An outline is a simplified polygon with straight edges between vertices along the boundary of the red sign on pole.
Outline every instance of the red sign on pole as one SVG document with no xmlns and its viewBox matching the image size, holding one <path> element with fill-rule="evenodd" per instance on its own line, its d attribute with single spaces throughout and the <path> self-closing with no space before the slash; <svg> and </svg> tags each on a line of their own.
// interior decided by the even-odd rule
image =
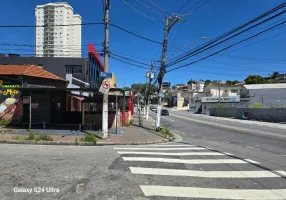
<svg viewBox="0 0 286 200">
<path fill-rule="evenodd" d="M 99 91 L 100 92 L 104 94 L 108 94 L 110 87 L 110 83 L 106 80 L 105 79 L 102 83 L 100 88 Z"/>
</svg>

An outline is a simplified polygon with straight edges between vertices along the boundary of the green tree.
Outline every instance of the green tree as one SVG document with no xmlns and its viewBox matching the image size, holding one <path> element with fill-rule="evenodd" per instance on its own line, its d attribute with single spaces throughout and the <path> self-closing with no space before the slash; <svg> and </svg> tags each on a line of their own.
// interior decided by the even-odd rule
<svg viewBox="0 0 286 200">
<path fill-rule="evenodd" d="M 275 80 L 276 79 L 277 79 L 280 74 L 278 73 L 280 72 L 273 72 L 271 76 L 270 74 L 271 79 Z"/>
<path fill-rule="evenodd" d="M 126 90 L 127 91 L 132 89 L 129 87 L 123 87 L 122 90 Z"/>
<path fill-rule="evenodd" d="M 234 80 L 233 83 L 234 86 L 236 84 L 240 82 L 238 80 Z"/>
<path fill-rule="evenodd" d="M 197 81 L 190 79 L 192 80 L 189 80 L 187 84 L 196 84 L 197 82 Z"/>
<path fill-rule="evenodd" d="M 147 87 L 147 89 L 148 89 L 149 84 L 143 83 L 145 84 L 140 83 L 136 83 L 131 85 L 131 90 L 132 90 L 134 94 L 140 94 L 144 95 Z M 157 89 L 156 85 L 152 84 L 151 83 L 150 89 L 150 93 L 152 94 L 156 92 L 157 92 Z M 148 93 L 148 90 L 147 91 Z"/>
<path fill-rule="evenodd" d="M 245 79 L 245 83 L 248 84 L 261 84 L 265 83 L 265 79 L 259 75 L 250 75 Z"/>
<path fill-rule="evenodd" d="M 230 81 L 232 80 L 227 80 L 226 83 L 228 85 L 234 85 L 238 83 L 240 82 L 238 80 Z"/>
<path fill-rule="evenodd" d="M 206 86 L 210 84 L 211 83 L 213 83 L 209 80 L 206 80 L 204 83 Z"/>
</svg>

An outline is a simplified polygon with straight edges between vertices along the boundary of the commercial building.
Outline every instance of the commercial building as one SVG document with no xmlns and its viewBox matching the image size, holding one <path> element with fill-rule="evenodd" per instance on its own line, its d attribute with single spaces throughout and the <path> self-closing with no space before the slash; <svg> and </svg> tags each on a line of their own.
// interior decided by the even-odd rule
<svg viewBox="0 0 286 200">
<path fill-rule="evenodd" d="M 278 83 L 274 84 L 262 84 L 244 85 L 242 88 L 241 93 L 241 97 L 249 99 L 248 106 L 251 106 L 255 104 L 261 104 L 265 108 L 278 108 L 276 107 L 286 108 L 286 83 Z"/>
<path fill-rule="evenodd" d="M 34 65 L 0 65 L 0 118 L 16 124 L 20 123 L 29 124 L 29 102 L 25 102 L 25 96 L 31 96 L 31 120 L 33 124 L 46 122 L 47 123 L 60 123 L 64 118 L 64 112 L 66 111 L 65 98 L 65 92 L 59 91 L 49 91 L 49 89 L 58 88 L 66 88 L 67 84 L 66 80 L 51 73 L 41 68 Z M 38 88 L 46 88 L 46 90 L 40 89 L 36 91 L 34 90 Z M 33 88 L 33 91 L 28 90 Z M 26 90 L 20 89 L 25 88 Z"/>
<path fill-rule="evenodd" d="M 99 88 L 100 84 L 102 80 L 99 75 L 102 70 L 103 72 L 103 65 L 97 52 L 92 44 L 89 44 L 88 52 L 88 58 L 77 58 L 55 57 L 32 57 L 10 56 L 4 56 L 0 57 L 0 65 L 34 65 L 42 67 L 45 70 L 60 77 L 69 81 L 69 83 L 75 85 L 69 87 L 84 87 Z"/>
<path fill-rule="evenodd" d="M 73 9 L 68 3 L 64 2 L 59 2 L 55 3 L 50 3 L 43 5 L 38 5 L 35 9 L 36 26 L 35 41 L 36 48 L 35 49 L 35 53 L 37 57 L 81 57 L 81 25 L 71 26 L 73 24 L 81 24 L 81 16 L 77 14 L 74 14 Z M 59 25 L 65 25 L 63 26 L 57 26 Z"/>
</svg>

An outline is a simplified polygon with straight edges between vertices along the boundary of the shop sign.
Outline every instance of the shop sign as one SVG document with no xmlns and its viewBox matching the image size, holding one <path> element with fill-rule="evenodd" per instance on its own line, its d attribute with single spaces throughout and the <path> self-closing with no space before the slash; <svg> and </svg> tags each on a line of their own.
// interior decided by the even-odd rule
<svg viewBox="0 0 286 200">
<path fill-rule="evenodd" d="M 217 97 L 202 97 L 201 102 L 209 103 L 216 102 L 240 102 L 240 96 L 235 96 L 231 97 L 219 97 L 221 98 Z"/>
</svg>

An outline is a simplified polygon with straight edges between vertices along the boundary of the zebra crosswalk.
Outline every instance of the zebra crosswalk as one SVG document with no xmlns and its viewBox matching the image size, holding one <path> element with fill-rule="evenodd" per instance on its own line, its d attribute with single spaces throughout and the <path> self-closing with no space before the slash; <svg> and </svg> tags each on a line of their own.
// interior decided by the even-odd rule
<svg viewBox="0 0 286 200">
<path fill-rule="evenodd" d="M 286 200 L 286 172 L 281 170 L 273 171 L 265 170 L 256 166 L 259 162 L 254 161 L 247 158 L 243 159 L 238 159 L 231 154 L 226 152 L 218 152 L 208 148 L 198 147 L 194 145 L 168 143 L 164 144 L 139 146 L 114 147 L 124 163 L 127 163 L 130 173 L 138 179 L 142 179 L 138 186 L 146 197 L 158 199 L 182 198 L 199 199 L 215 199 L 274 200 Z"/>
</svg>

